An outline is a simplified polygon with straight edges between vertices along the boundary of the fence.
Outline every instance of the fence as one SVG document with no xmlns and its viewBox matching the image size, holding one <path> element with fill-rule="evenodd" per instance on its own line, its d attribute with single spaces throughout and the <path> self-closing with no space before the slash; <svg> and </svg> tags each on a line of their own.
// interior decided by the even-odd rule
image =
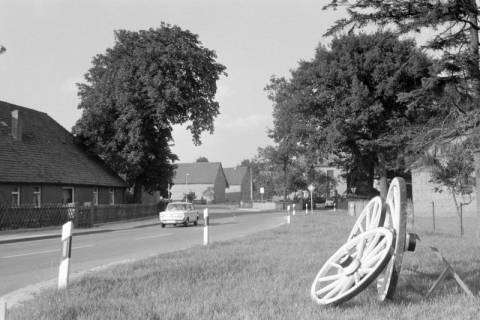
<svg viewBox="0 0 480 320">
<path fill-rule="evenodd" d="M 46 204 L 39 208 L 32 206 L 8 207 L 0 207 L 0 230 L 24 228 L 36 228 L 61 225 L 68 221 L 73 220 L 76 227 L 89 227 L 99 223 L 118 221 L 153 216 L 165 208 L 167 202 L 161 202 L 157 204 L 128 204 L 110 205 L 88 206 L 82 206 L 55 204 Z"/>
</svg>

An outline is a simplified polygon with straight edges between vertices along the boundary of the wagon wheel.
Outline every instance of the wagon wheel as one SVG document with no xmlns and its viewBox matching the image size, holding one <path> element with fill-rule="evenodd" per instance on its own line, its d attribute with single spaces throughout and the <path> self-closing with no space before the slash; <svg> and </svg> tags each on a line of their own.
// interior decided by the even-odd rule
<svg viewBox="0 0 480 320">
<path fill-rule="evenodd" d="M 392 231 L 386 228 L 381 227 L 366 231 L 349 240 L 327 260 L 316 276 L 311 288 L 311 297 L 317 303 L 323 305 L 335 305 L 347 301 L 365 289 L 378 275 L 384 268 L 390 259 L 393 252 L 394 234 Z"/>
<path fill-rule="evenodd" d="M 387 194 L 386 201 L 387 212 L 384 227 L 394 230 L 395 234 L 394 252 L 384 271 L 380 275 L 377 279 L 377 290 L 379 298 L 382 302 L 386 299 L 392 299 L 397 285 L 398 279 L 401 269 L 407 234 L 406 232 L 407 214 L 406 208 L 407 204 L 405 180 L 402 178 L 397 177 L 392 180 Z"/>
<path fill-rule="evenodd" d="M 386 211 L 386 207 L 381 197 L 377 196 L 372 198 L 362 211 L 360 215 L 356 221 L 349 235 L 347 241 L 358 235 L 364 232 L 377 227 L 383 226 L 385 219 Z"/>
</svg>

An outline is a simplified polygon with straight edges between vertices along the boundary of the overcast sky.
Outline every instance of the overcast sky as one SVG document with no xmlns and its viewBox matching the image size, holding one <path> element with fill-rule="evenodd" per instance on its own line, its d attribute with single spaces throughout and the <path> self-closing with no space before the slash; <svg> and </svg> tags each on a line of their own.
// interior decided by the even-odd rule
<svg viewBox="0 0 480 320">
<path fill-rule="evenodd" d="M 213 135 L 203 134 L 201 146 L 195 147 L 188 132 L 180 126 L 174 130 L 175 145 L 172 150 L 179 156 L 181 162 L 192 162 L 202 155 L 213 161 L 221 161 L 225 167 L 238 165 L 243 159 L 250 159 L 257 153 L 257 149 L 272 143 L 267 136 L 267 129 L 272 127 L 272 104 L 267 98 L 264 88 L 272 75 L 288 76 L 290 70 L 296 67 L 299 61 L 313 58 L 315 47 L 320 43 L 329 43 L 322 35 L 342 13 L 322 10 L 325 0 L 163 0 L 150 1 L 98 0 L 71 1 L 67 0 L 0 0 L 0 43 L 8 49 L 0 58 L 0 100 L 46 112 L 69 131 L 81 114 L 77 107 L 78 103 L 76 83 L 81 81 L 91 65 L 91 58 L 114 44 L 113 31 L 119 29 L 136 30 L 159 27 L 161 22 L 173 24 L 197 34 L 205 47 L 216 51 L 219 62 L 227 67 L 228 77 L 223 77 L 218 83 L 217 98 L 220 104 L 221 115 L 215 120 L 215 131 Z"/>
</svg>

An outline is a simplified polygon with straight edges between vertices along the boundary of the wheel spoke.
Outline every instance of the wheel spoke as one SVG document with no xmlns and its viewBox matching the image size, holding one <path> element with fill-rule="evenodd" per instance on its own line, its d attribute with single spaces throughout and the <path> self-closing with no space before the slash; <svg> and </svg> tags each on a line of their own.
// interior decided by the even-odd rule
<svg viewBox="0 0 480 320">
<path fill-rule="evenodd" d="M 332 266 L 340 270 L 343 270 L 343 267 L 340 265 L 334 262 L 330 262 L 330 266 Z"/>
<path fill-rule="evenodd" d="M 336 286 L 322 298 L 324 299 L 328 299 L 332 297 L 338 293 L 340 292 L 343 287 L 345 283 L 348 279 L 346 278 L 344 278 L 340 280 L 337 286 Z"/>
<path fill-rule="evenodd" d="M 331 281 L 339 279 L 342 275 L 343 274 L 333 274 L 335 275 L 331 275 L 323 277 L 317 279 L 317 282 L 324 282 Z"/>
<path fill-rule="evenodd" d="M 356 286 L 360 281 L 360 279 L 358 271 L 354 273 L 353 276 L 355 284 Z"/>
<path fill-rule="evenodd" d="M 375 245 L 378 241 L 380 237 L 380 235 L 379 234 L 375 234 L 375 235 L 366 248 L 364 252 L 364 255 L 368 255 L 370 252 L 375 246 Z"/>
<path fill-rule="evenodd" d="M 346 281 L 339 294 L 341 294 L 340 295 L 349 290 L 352 286 L 353 285 L 355 285 L 355 281 L 354 277 L 348 277 Z"/>
<path fill-rule="evenodd" d="M 357 247 L 358 252 L 357 259 L 361 259 L 363 255 L 364 250 L 366 242 L 366 241 L 363 237 L 360 241 L 359 245 Z"/>
<path fill-rule="evenodd" d="M 343 278 L 336 280 L 335 281 L 320 289 L 315 292 L 317 296 L 319 296 L 327 292 L 328 292 L 333 289 L 337 286 L 342 282 Z"/>
<path fill-rule="evenodd" d="M 378 242 L 378 244 L 367 254 L 365 254 L 365 260 L 368 260 L 371 256 L 375 255 L 384 248 L 386 243 L 386 239 L 383 239 Z"/>
<path fill-rule="evenodd" d="M 365 275 L 369 273 L 374 270 L 373 268 L 365 267 L 361 267 L 361 269 L 360 267 L 358 271 L 359 273 L 360 274 Z"/>
</svg>

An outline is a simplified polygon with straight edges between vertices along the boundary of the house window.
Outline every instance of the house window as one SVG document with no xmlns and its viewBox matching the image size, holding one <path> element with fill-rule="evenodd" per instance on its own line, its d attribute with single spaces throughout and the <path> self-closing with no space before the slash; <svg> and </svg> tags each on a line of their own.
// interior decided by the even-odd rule
<svg viewBox="0 0 480 320">
<path fill-rule="evenodd" d="M 93 205 L 98 205 L 98 188 L 94 188 L 93 191 Z"/>
<path fill-rule="evenodd" d="M 11 193 L 11 205 L 12 207 L 16 207 L 20 206 L 20 188 L 15 186 Z"/>
<path fill-rule="evenodd" d="M 41 187 L 34 187 L 33 190 L 33 203 L 36 208 L 40 208 L 41 206 Z"/>
<path fill-rule="evenodd" d="M 74 188 L 72 187 L 65 187 L 63 188 L 62 189 L 62 204 L 70 204 L 74 203 Z"/>
<path fill-rule="evenodd" d="M 109 203 L 110 205 L 114 205 L 115 203 L 115 193 L 114 188 L 109 188 Z"/>
</svg>

